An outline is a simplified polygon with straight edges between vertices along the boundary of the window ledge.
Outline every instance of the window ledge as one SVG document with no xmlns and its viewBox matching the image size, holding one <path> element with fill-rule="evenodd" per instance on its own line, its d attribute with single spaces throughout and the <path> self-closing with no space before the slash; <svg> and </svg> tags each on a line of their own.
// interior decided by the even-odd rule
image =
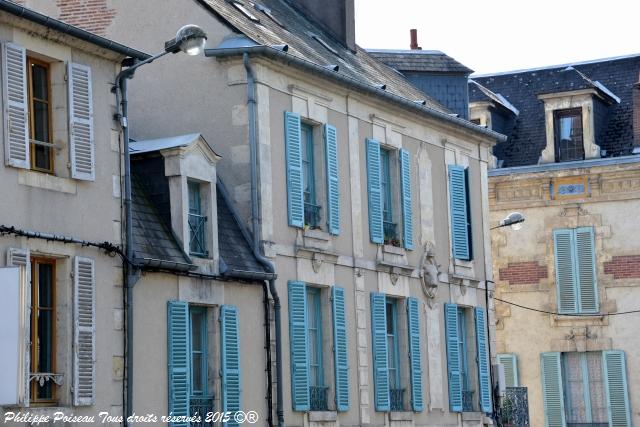
<svg viewBox="0 0 640 427">
<path fill-rule="evenodd" d="M 402 256 L 406 256 L 406 252 L 405 248 L 404 248 L 386 244 L 382 246 L 383 252 Z"/>
<path fill-rule="evenodd" d="M 337 421 L 338 415 L 337 411 L 311 411 L 307 414 L 309 414 L 309 422 L 333 422 Z"/>
<path fill-rule="evenodd" d="M 409 411 L 393 411 L 389 412 L 389 417 L 390 421 L 413 421 L 414 419 L 414 413 Z"/>
<path fill-rule="evenodd" d="M 309 238 L 314 239 L 325 241 L 327 242 L 331 240 L 332 235 L 328 233 L 318 229 L 306 229 L 302 231 L 305 238 Z"/>
<path fill-rule="evenodd" d="M 462 417 L 463 421 L 482 421 L 483 419 L 483 413 L 481 412 L 462 412 Z"/>
<path fill-rule="evenodd" d="M 18 172 L 18 182 L 19 184 L 37 188 L 71 194 L 77 194 L 77 183 L 74 179 L 58 177 L 56 176 L 40 172 L 30 170 L 20 169 Z"/>
</svg>

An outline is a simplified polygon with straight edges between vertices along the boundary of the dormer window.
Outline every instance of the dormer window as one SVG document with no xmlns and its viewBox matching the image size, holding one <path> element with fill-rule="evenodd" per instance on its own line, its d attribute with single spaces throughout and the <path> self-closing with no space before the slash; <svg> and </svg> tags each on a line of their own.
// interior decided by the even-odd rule
<svg viewBox="0 0 640 427">
<path fill-rule="evenodd" d="M 572 108 L 574 109 L 555 110 L 554 115 L 555 149 L 556 162 L 561 162 L 579 160 L 584 160 L 585 156 L 583 137 L 582 108 Z"/>
<path fill-rule="evenodd" d="M 188 185 L 189 212 L 188 213 L 189 239 L 189 248 L 190 254 L 197 256 L 206 257 L 208 254 L 206 243 L 206 225 L 206 217 L 203 213 L 201 195 L 201 186 L 199 183 L 189 180 Z"/>
</svg>

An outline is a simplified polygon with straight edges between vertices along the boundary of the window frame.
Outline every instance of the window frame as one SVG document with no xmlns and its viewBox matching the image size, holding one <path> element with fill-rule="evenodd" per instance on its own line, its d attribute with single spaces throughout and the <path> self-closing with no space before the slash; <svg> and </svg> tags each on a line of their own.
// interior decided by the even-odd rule
<svg viewBox="0 0 640 427">
<path fill-rule="evenodd" d="M 310 387 L 325 387 L 324 374 L 323 339 L 322 308 L 322 303 L 321 299 L 322 289 L 311 286 L 306 286 L 307 310 L 307 320 L 308 342 L 311 342 L 311 330 L 315 329 L 315 347 L 316 377 L 314 380 L 311 372 L 312 362 L 312 352 L 309 352 L 309 366 L 310 370 L 309 377 L 309 383 Z M 314 328 L 312 326 L 309 307 L 313 304 L 315 312 Z"/>
<path fill-rule="evenodd" d="M 399 192 L 399 183 L 397 177 L 397 169 L 394 169 L 394 158 L 397 159 L 397 150 L 380 145 L 380 182 L 382 201 L 383 240 L 383 244 L 389 244 L 398 247 L 402 247 L 401 235 L 398 229 L 399 222 L 396 218 L 396 211 L 395 207 L 396 199 L 393 195 Z M 394 188 L 397 189 L 394 193 Z"/>
<path fill-rule="evenodd" d="M 400 390 L 401 395 L 403 393 L 402 382 L 402 374 L 400 360 L 398 322 L 398 299 L 387 297 L 385 301 L 385 311 L 390 309 L 387 313 L 386 335 L 387 341 L 387 367 L 389 382 L 390 404 L 390 410 L 393 411 L 403 410 L 405 408 L 393 408 L 392 390 Z M 393 327 L 391 333 L 389 331 L 389 326 Z M 392 340 L 391 347 L 388 343 Z M 390 313 L 391 319 L 388 318 Z"/>
<path fill-rule="evenodd" d="M 207 248 L 207 241 L 206 237 L 207 233 L 207 226 L 206 228 L 207 217 L 204 213 L 202 199 L 202 183 L 192 180 L 187 180 L 187 223 L 189 231 L 189 254 L 192 255 L 203 258 L 207 258 L 209 256 L 209 252 Z M 201 242 L 201 248 L 202 252 L 198 252 L 196 248 L 193 247 L 194 239 L 197 244 L 197 238 L 196 233 L 199 234 L 199 238 Z M 194 232 L 191 219 L 193 216 L 198 222 Z M 197 200 L 197 209 L 192 209 L 192 200 Z M 197 193 L 197 198 L 193 199 L 192 195 Z"/>
<path fill-rule="evenodd" d="M 553 111 L 554 143 L 554 149 L 555 162 L 558 163 L 572 161 L 579 161 L 585 159 L 584 140 L 584 126 L 582 114 L 582 107 L 573 107 L 575 108 L 558 109 Z M 581 158 L 575 158 L 563 159 L 561 148 L 561 138 L 560 131 L 561 133 L 560 122 L 564 118 L 577 118 L 580 123 L 579 127 L 581 131 L 579 144 L 571 138 L 571 142 L 580 147 L 579 151 L 581 154 Z M 571 130 L 573 130 L 573 121 Z"/>
<path fill-rule="evenodd" d="M 597 358 L 600 362 L 600 369 L 602 373 L 602 396 L 605 400 L 601 403 L 605 408 L 607 407 L 606 396 L 606 382 L 604 375 L 603 357 L 601 351 L 593 352 L 561 352 L 561 362 L 563 389 L 565 408 L 565 415 L 567 424 L 572 423 L 579 423 L 608 424 L 608 420 L 603 422 L 593 422 L 593 416 L 592 399 L 593 399 L 591 387 L 592 381 L 589 373 L 588 358 L 588 353 L 597 353 Z M 582 391 L 584 404 L 585 417 L 586 421 L 571 421 L 572 402 L 570 390 L 569 371 L 569 362 L 568 358 L 570 354 L 577 354 L 579 360 Z"/>
<path fill-rule="evenodd" d="M 208 317 L 207 308 L 203 306 L 193 305 L 189 305 L 189 336 L 190 340 L 189 344 L 190 370 L 190 395 L 197 397 L 209 397 L 208 382 L 208 361 L 209 357 L 208 350 Z M 193 387 L 194 385 L 194 367 L 193 358 L 194 354 L 193 343 L 193 314 L 196 313 L 200 316 L 200 338 L 201 350 L 199 351 L 201 358 L 201 378 L 200 378 L 203 390 L 196 391 Z"/>
<path fill-rule="evenodd" d="M 469 346 L 468 339 L 466 307 L 457 306 L 458 328 L 458 345 L 461 359 L 460 360 L 460 371 L 463 400 L 464 402 L 464 392 L 469 391 L 471 387 L 470 379 L 470 372 L 468 360 L 469 359 L 468 354 Z"/>
<path fill-rule="evenodd" d="M 314 135 L 315 130 L 313 125 L 306 122 L 301 121 L 300 125 L 301 137 L 301 160 L 303 171 L 303 197 L 304 225 L 312 229 L 317 229 L 321 228 L 321 217 L 320 213 L 321 207 L 318 202 L 318 186 L 317 188 L 318 163 L 316 157 L 316 147 Z M 307 193 L 307 183 L 309 188 Z"/>
<path fill-rule="evenodd" d="M 31 307 L 30 330 L 31 345 L 30 356 L 30 369 L 29 376 L 33 373 L 39 372 L 38 340 L 37 339 L 39 330 L 38 325 L 39 312 L 43 310 L 39 307 L 39 296 L 40 278 L 38 270 L 38 265 L 50 265 L 52 269 L 51 274 L 52 281 L 51 284 L 52 288 L 51 293 L 52 298 L 51 305 L 47 310 L 51 312 L 51 329 L 52 333 L 51 342 L 51 366 L 50 373 L 56 373 L 57 331 L 57 320 L 56 322 L 57 311 L 56 307 L 57 301 L 56 294 L 57 290 L 56 269 L 56 260 L 51 258 L 41 257 L 31 257 Z M 55 383 L 50 380 L 51 388 L 51 398 L 37 398 L 38 381 L 30 381 L 29 388 L 30 398 L 30 402 L 37 405 L 48 406 L 53 406 L 57 404 Z"/>
<path fill-rule="evenodd" d="M 48 130 L 49 140 L 53 139 L 53 135 L 52 88 L 51 70 L 50 63 L 27 55 L 26 57 L 27 77 L 27 91 L 28 103 L 27 107 L 29 124 L 29 129 L 30 159 L 29 161 L 30 169 L 33 170 L 50 174 L 54 174 L 55 170 L 54 158 L 55 156 L 54 149 L 54 145 L 52 141 L 38 141 L 34 138 L 35 130 L 35 114 L 34 102 L 46 103 L 47 107 Z M 32 65 L 36 65 L 46 69 L 47 90 L 48 100 L 34 98 Z M 36 146 L 45 146 L 49 151 L 49 168 L 45 168 L 37 167 L 35 163 L 36 159 Z"/>
</svg>

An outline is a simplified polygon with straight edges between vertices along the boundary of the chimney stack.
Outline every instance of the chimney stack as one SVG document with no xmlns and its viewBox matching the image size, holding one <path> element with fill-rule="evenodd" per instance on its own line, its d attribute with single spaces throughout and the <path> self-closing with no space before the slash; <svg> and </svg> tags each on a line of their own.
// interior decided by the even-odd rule
<svg viewBox="0 0 640 427">
<path fill-rule="evenodd" d="M 413 50 L 422 50 L 422 49 L 419 45 L 418 47 L 417 34 L 417 29 L 410 29 L 410 49 Z"/>
</svg>

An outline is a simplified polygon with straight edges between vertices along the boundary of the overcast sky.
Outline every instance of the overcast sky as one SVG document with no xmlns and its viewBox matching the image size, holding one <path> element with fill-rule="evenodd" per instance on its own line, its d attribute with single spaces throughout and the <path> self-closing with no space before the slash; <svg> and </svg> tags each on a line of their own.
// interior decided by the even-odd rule
<svg viewBox="0 0 640 427">
<path fill-rule="evenodd" d="M 640 53 L 640 0 L 579 1 L 575 0 L 474 0 L 355 0 L 356 26 L 356 41 L 362 48 L 409 49 L 409 29 L 418 28 L 418 41 L 423 50 L 440 50 L 479 73 L 490 73 Z"/>
</svg>

